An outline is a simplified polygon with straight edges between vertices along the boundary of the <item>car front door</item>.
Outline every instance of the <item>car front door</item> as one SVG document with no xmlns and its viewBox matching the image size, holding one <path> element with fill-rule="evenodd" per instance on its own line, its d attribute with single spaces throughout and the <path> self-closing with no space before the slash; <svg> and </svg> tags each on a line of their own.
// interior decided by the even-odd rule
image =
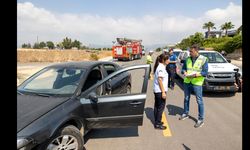
<svg viewBox="0 0 250 150">
<path fill-rule="evenodd" d="M 105 78 L 89 88 L 81 94 L 80 102 L 83 108 L 82 111 L 83 116 L 86 122 L 87 129 L 94 128 L 103 128 L 120 127 L 124 127 L 137 126 L 142 125 L 143 120 L 143 116 L 145 104 L 147 87 L 148 83 L 149 73 L 149 65 L 138 65 L 136 66 L 132 66 L 122 69 L 110 74 Z M 103 95 L 99 95 L 95 92 L 98 87 L 106 84 L 114 77 L 128 71 L 133 70 L 138 70 L 143 69 L 144 73 L 143 78 L 144 76 L 142 87 L 139 93 L 118 94 L 114 94 L 109 95 L 107 94 Z"/>
</svg>

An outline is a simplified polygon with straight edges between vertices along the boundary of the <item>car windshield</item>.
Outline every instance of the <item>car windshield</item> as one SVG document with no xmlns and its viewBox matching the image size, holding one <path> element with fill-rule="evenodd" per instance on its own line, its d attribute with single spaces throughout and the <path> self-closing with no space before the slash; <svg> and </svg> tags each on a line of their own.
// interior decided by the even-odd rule
<svg viewBox="0 0 250 150">
<path fill-rule="evenodd" d="M 178 57 L 180 53 L 180 51 L 174 51 L 173 54 L 174 54 Z"/>
<path fill-rule="evenodd" d="M 200 53 L 200 54 L 208 58 L 208 63 L 226 63 L 227 62 L 224 57 L 223 58 L 220 54 L 216 53 L 209 52 L 207 53 L 204 52 Z"/>
<path fill-rule="evenodd" d="M 37 73 L 29 79 L 22 83 L 18 88 L 19 91 L 27 93 L 38 94 L 59 95 L 71 95 L 74 93 L 78 86 L 82 75 L 86 72 L 84 69 L 64 68 L 45 68 Z"/>
</svg>

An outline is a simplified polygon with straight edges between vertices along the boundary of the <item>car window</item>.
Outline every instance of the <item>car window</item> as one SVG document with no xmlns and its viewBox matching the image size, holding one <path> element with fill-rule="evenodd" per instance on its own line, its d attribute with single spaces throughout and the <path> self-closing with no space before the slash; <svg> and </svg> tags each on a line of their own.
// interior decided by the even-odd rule
<svg viewBox="0 0 250 150">
<path fill-rule="evenodd" d="M 188 57 L 188 53 L 186 52 L 185 51 L 182 59 L 186 59 Z"/>
<path fill-rule="evenodd" d="M 141 90 L 143 85 L 144 75 L 143 77 L 145 70 L 143 69 L 136 69 L 138 70 L 134 70 L 126 71 L 113 77 L 109 80 L 101 85 L 103 87 L 104 91 L 102 94 L 103 95 L 117 95 L 132 94 L 136 94 L 141 93 Z M 134 76 L 133 78 L 131 77 Z M 102 95 L 97 95 L 100 96 Z"/>
<path fill-rule="evenodd" d="M 182 60 L 184 53 L 185 52 L 181 52 L 179 59 Z"/>
<path fill-rule="evenodd" d="M 103 75 L 101 71 L 100 66 L 97 66 L 93 68 L 88 75 L 86 80 L 82 89 L 82 92 L 89 88 L 93 85 L 97 83 L 99 81 L 103 79 Z M 96 93 L 98 93 L 98 94 L 102 93 L 102 87 L 98 88 L 97 87 Z"/>
<path fill-rule="evenodd" d="M 179 56 L 180 52 L 181 51 L 177 51 L 173 52 L 177 57 Z"/>
<path fill-rule="evenodd" d="M 25 92 L 36 93 L 53 94 L 60 95 L 69 94 L 73 94 L 77 88 L 79 84 L 81 76 L 85 73 L 85 70 L 72 68 L 46 68 L 48 69 L 44 69 L 36 74 L 31 78 L 26 81 L 21 85 L 19 90 L 21 90 Z"/>
<path fill-rule="evenodd" d="M 208 58 L 208 63 L 226 63 L 226 61 L 224 57 L 223 57 L 219 54 L 215 52 L 216 53 L 208 52 L 209 53 L 202 52 L 204 53 L 199 53 L 202 55 Z"/>
<path fill-rule="evenodd" d="M 103 64 L 104 68 L 106 71 L 108 75 L 116 71 L 116 69 L 114 65 L 108 64 L 104 64 L 104 66 Z"/>
</svg>

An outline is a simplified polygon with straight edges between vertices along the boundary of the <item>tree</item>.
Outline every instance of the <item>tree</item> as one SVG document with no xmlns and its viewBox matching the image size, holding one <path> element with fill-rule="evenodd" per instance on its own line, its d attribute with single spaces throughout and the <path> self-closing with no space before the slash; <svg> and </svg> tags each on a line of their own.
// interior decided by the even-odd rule
<svg viewBox="0 0 250 150">
<path fill-rule="evenodd" d="M 74 40 L 71 44 L 72 47 L 77 47 L 79 50 L 81 48 L 81 44 L 82 44 L 80 41 L 76 40 Z"/>
<path fill-rule="evenodd" d="M 207 34 L 208 36 L 206 37 L 210 37 L 210 31 L 211 29 L 215 29 L 217 28 L 213 26 L 216 25 L 214 23 L 209 21 L 210 22 L 204 23 L 203 28 L 204 29 L 208 29 L 207 33 L 208 32 L 208 34 Z"/>
<path fill-rule="evenodd" d="M 31 48 L 31 44 L 29 42 L 28 44 L 24 43 L 23 43 L 21 47 L 24 48 Z"/>
<path fill-rule="evenodd" d="M 49 49 L 54 49 L 54 47 L 55 47 L 53 42 L 51 41 L 47 41 L 46 44 Z"/>
<path fill-rule="evenodd" d="M 230 22 L 226 22 L 226 23 L 221 25 L 221 30 L 225 30 L 225 34 L 227 37 L 227 34 L 228 30 L 234 28 L 234 25 Z"/>
<path fill-rule="evenodd" d="M 46 47 L 46 43 L 44 42 L 40 42 L 39 45 L 40 48 L 42 48 Z"/>
<path fill-rule="evenodd" d="M 198 32 L 194 33 L 196 34 L 190 36 L 190 43 L 191 45 L 190 46 L 194 44 L 198 44 L 200 46 L 204 45 L 203 44 L 204 39 L 204 35 L 202 33 Z"/>
<path fill-rule="evenodd" d="M 161 51 L 161 50 L 160 46 L 159 48 L 158 48 L 154 51 L 159 52 Z"/>
<path fill-rule="evenodd" d="M 33 46 L 33 49 L 40 49 L 40 47 L 39 43 L 35 43 Z"/>
<path fill-rule="evenodd" d="M 71 49 L 72 47 L 72 43 L 70 38 L 66 37 L 65 40 L 64 38 L 62 44 L 65 49 Z"/>
<path fill-rule="evenodd" d="M 23 45 L 22 43 L 22 48 L 27 48 L 27 44 L 25 42 Z"/>
</svg>

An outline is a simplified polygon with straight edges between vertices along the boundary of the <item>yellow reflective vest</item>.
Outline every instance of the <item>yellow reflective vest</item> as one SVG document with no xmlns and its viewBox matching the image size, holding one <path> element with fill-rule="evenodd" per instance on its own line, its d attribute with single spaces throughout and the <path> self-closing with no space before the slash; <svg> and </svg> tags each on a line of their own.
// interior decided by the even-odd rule
<svg viewBox="0 0 250 150">
<path fill-rule="evenodd" d="M 192 67 L 192 62 L 191 57 L 188 57 L 186 61 L 187 68 L 187 72 L 188 76 L 190 74 L 198 73 L 201 74 L 202 68 L 202 67 L 205 63 L 207 59 L 205 56 L 199 55 L 199 56 L 196 60 L 193 66 Z M 202 86 L 205 78 L 206 77 L 200 76 L 195 78 L 185 77 L 184 79 L 184 83 L 190 83 L 190 82 L 194 85 Z"/>
<path fill-rule="evenodd" d="M 146 59 L 146 63 L 149 64 L 153 63 L 152 57 L 149 55 L 147 55 Z"/>
</svg>

